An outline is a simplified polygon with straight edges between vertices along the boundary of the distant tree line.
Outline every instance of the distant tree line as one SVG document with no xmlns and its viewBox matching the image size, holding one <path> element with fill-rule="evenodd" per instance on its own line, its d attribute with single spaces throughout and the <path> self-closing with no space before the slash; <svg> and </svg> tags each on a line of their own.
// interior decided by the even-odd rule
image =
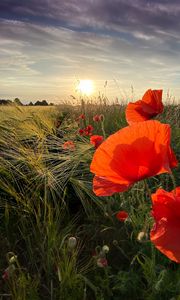
<svg viewBox="0 0 180 300">
<path fill-rule="evenodd" d="M 19 98 L 15 98 L 14 100 L 10 100 L 0 99 L 0 105 L 10 105 L 25 106 L 50 106 L 54 105 L 53 103 L 47 104 L 49 103 L 45 100 L 39 101 L 39 100 L 34 103 L 34 105 L 31 101 L 30 103 L 25 105 L 21 102 Z"/>
</svg>

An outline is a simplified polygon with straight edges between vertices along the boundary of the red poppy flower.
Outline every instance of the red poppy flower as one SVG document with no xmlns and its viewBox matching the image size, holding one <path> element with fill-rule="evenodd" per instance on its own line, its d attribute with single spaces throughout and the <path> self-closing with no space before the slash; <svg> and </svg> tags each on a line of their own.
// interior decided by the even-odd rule
<svg viewBox="0 0 180 300">
<path fill-rule="evenodd" d="M 95 122 L 99 122 L 102 121 L 102 115 L 95 115 L 93 118 L 94 123 Z"/>
<path fill-rule="evenodd" d="M 162 94 L 162 90 L 154 90 L 148 89 L 150 90 L 147 90 L 142 99 L 137 101 L 133 103 L 130 102 L 127 106 L 126 111 L 126 119 L 129 124 L 136 123 L 134 122 L 139 122 L 148 120 L 157 115 L 163 111 Z"/>
<path fill-rule="evenodd" d="M 98 148 L 101 143 L 102 143 L 104 139 L 103 136 L 95 135 L 94 135 L 90 137 L 90 143 L 96 147 L 94 148 Z"/>
<path fill-rule="evenodd" d="M 84 130 L 85 135 L 88 136 L 92 135 L 92 132 L 94 129 L 92 125 L 88 125 Z"/>
<path fill-rule="evenodd" d="M 81 135 L 84 135 L 84 129 L 79 129 L 78 133 Z"/>
<path fill-rule="evenodd" d="M 174 190 L 170 192 L 166 192 L 166 191 L 162 189 L 158 189 L 155 194 L 152 195 L 152 203 L 153 201 L 152 210 L 152 214 L 155 220 L 154 228 L 151 230 L 150 237 L 152 242 L 159 251 L 160 251 L 170 259 L 180 264 L 180 238 L 179 240 L 180 232 L 180 186 Z"/>
<path fill-rule="evenodd" d="M 116 215 L 116 217 L 119 221 L 124 222 L 128 217 L 128 213 L 125 211 L 119 211 Z"/>
<path fill-rule="evenodd" d="M 85 115 L 83 114 L 82 113 L 79 117 L 79 119 L 85 120 Z"/>
<path fill-rule="evenodd" d="M 64 150 L 70 149 L 68 150 L 74 150 L 75 149 L 75 145 L 73 141 L 66 141 L 62 146 Z"/>
<path fill-rule="evenodd" d="M 93 158 L 90 168 L 91 172 L 95 174 L 93 182 L 93 190 L 97 196 L 109 196 L 117 192 L 123 192 L 136 182 L 143 179 L 163 173 L 171 173 L 171 168 L 177 166 L 177 160 L 170 146 L 170 138 L 171 130 L 169 124 L 162 124 L 158 121 L 150 120 L 144 122 L 140 122 L 124 128 L 107 138 L 98 148 L 95 152 Z"/>
</svg>

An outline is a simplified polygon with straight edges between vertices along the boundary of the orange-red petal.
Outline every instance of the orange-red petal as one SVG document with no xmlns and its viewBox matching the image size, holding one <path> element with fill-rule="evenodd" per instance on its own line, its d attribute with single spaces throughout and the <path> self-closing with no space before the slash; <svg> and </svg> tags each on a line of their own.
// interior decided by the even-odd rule
<svg viewBox="0 0 180 300">
<path fill-rule="evenodd" d="M 152 114 L 154 116 L 157 114 L 162 113 L 164 106 L 163 108 L 162 97 L 162 90 L 154 90 L 148 89 L 142 98 L 143 103 L 147 104 L 149 108 L 148 109 L 149 114 Z"/>
<path fill-rule="evenodd" d="M 124 222 L 128 217 L 128 213 L 125 211 L 119 211 L 116 215 L 116 217 L 119 221 Z"/>
<path fill-rule="evenodd" d="M 155 247 L 170 259 L 178 263 L 180 263 L 180 242 L 179 238 L 180 232 L 180 222 L 176 222 L 170 221 L 166 218 L 162 218 L 155 226 L 151 231 L 150 237 L 152 242 L 154 243 Z"/>
<path fill-rule="evenodd" d="M 162 90 L 154 90 L 148 89 L 142 98 L 142 100 L 139 100 L 133 103 L 131 102 L 127 105 L 126 112 L 126 119 L 129 124 L 133 124 L 133 123 L 145 121 L 150 119 L 163 111 L 162 94 Z"/>
<path fill-rule="evenodd" d="M 170 259 L 179 263 L 180 263 L 180 242 L 179 238 L 180 232 L 180 186 L 171 192 L 167 192 L 160 188 L 156 193 L 152 195 L 152 200 L 153 204 L 152 209 L 152 214 L 155 220 L 154 228 L 151 230 L 150 237 L 152 242 L 159 251 L 160 251 Z"/>
<path fill-rule="evenodd" d="M 96 147 L 94 148 L 98 148 L 101 143 L 102 143 L 104 139 L 103 136 L 97 135 L 92 135 L 90 138 L 90 143 Z"/>
<path fill-rule="evenodd" d="M 111 181 L 110 181 L 104 177 L 95 176 L 93 180 L 93 192 L 98 196 L 110 196 L 114 194 L 114 193 L 126 191 L 130 186 L 131 185 L 123 184 L 118 184 Z"/>
<path fill-rule="evenodd" d="M 170 154 L 170 126 L 166 124 L 162 124 L 157 121 L 150 120 L 145 122 L 136 123 L 120 130 L 111 136 L 99 146 L 94 155 L 90 168 L 91 172 L 110 181 L 121 185 L 125 185 L 129 186 L 137 181 L 148 177 L 167 172 L 171 173 L 171 169 L 172 164 L 175 165 L 174 160 Z"/>
</svg>

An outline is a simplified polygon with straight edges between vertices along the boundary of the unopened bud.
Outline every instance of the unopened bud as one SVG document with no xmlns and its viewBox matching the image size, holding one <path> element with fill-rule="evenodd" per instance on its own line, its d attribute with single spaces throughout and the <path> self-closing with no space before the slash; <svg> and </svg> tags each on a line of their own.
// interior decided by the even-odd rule
<svg viewBox="0 0 180 300">
<path fill-rule="evenodd" d="M 109 251 L 109 247 L 106 245 L 105 245 L 102 247 L 102 251 L 107 254 Z"/>
<path fill-rule="evenodd" d="M 101 114 L 100 117 L 100 121 L 102 121 L 103 123 L 104 119 L 105 119 L 103 114 Z"/>
<path fill-rule="evenodd" d="M 146 232 L 142 231 L 141 233 L 140 231 L 137 237 L 137 240 L 140 242 L 146 242 L 144 241 L 148 240 L 148 234 Z"/>
<path fill-rule="evenodd" d="M 16 262 L 17 260 L 17 255 L 13 255 L 9 260 L 9 264 L 12 264 Z"/>
<path fill-rule="evenodd" d="M 77 239 L 74 237 L 70 237 L 68 240 L 68 248 L 72 250 L 73 249 L 76 247 L 77 243 Z"/>
</svg>

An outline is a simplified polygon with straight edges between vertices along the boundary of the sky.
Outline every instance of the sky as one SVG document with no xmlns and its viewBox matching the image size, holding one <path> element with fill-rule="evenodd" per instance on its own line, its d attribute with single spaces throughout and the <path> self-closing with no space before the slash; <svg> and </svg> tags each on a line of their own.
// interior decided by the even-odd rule
<svg viewBox="0 0 180 300">
<path fill-rule="evenodd" d="M 78 97 L 77 84 L 79 80 L 88 79 L 94 81 L 94 94 L 90 96 L 96 98 L 99 94 L 107 96 L 111 100 L 139 100 L 148 88 L 155 89 L 163 89 L 164 99 L 168 95 L 177 101 L 180 99 L 180 0 L 156 0 L 152 1 L 144 0 L 38 0 L 0 0 L 0 99 L 13 99 L 17 97 L 26 102 L 45 99 L 55 102 L 63 101 L 73 96 Z"/>
</svg>

